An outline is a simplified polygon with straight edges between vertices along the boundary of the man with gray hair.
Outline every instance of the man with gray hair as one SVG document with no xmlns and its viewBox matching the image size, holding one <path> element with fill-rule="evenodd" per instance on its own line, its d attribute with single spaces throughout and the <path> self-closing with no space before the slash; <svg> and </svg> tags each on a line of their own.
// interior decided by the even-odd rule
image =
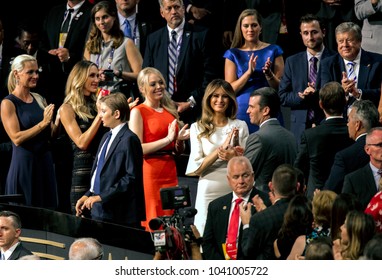
<svg viewBox="0 0 382 280">
<path fill-rule="evenodd" d="M 369 158 L 364 149 L 367 132 L 372 128 L 379 125 L 378 121 L 379 119 L 379 114 L 375 105 L 369 100 L 358 100 L 360 101 L 355 101 L 349 109 L 347 126 L 348 128 L 349 137 L 355 141 L 355 143 L 348 147 L 336 153 L 329 177 L 325 183 L 324 189 L 334 191 L 339 194 L 342 190 L 345 175 L 346 175 L 364 166 L 369 162 Z"/>
<path fill-rule="evenodd" d="M 343 22 L 337 26 L 335 31 L 338 48 L 338 53 L 330 57 L 323 59 L 320 68 L 321 83 L 317 86 L 322 86 L 331 81 L 336 81 L 340 83 L 344 89 L 348 104 L 352 104 L 356 100 L 364 99 L 371 100 L 377 107 L 379 102 L 382 76 L 382 55 L 375 53 L 366 51 L 361 48 L 362 36 L 360 26 L 352 22 Z"/>
<path fill-rule="evenodd" d="M 69 260 L 101 260 L 103 257 L 104 252 L 103 251 L 103 247 L 101 243 L 97 240 L 93 238 L 87 237 L 85 238 L 80 238 L 75 240 L 71 245 L 69 251 Z"/>
</svg>

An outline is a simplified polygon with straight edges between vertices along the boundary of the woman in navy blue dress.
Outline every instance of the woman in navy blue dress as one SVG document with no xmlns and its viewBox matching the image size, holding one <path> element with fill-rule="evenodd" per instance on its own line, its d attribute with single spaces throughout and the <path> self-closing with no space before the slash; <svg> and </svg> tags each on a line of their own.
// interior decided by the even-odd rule
<svg viewBox="0 0 382 280">
<path fill-rule="evenodd" d="M 24 205 L 53 209 L 57 208 L 57 191 L 52 154 L 51 153 L 49 142 L 51 136 L 52 120 L 54 109 L 54 104 L 47 105 L 44 98 L 40 95 L 36 93 L 32 93 L 31 89 L 35 87 L 38 80 L 38 66 L 37 61 L 33 56 L 27 55 L 20 55 L 15 58 L 12 64 L 8 80 L 8 85 L 9 95 L 5 97 L 1 103 L 1 117 L 6 131 L 12 142 L 12 158 L 6 182 L 5 194 L 22 194 L 24 197 Z"/>
<path fill-rule="evenodd" d="M 277 45 L 270 44 L 263 42 L 259 39 L 261 31 L 262 17 L 255 9 L 246 9 L 241 14 L 238 19 L 231 48 L 226 51 L 224 55 L 225 59 L 225 80 L 230 83 L 235 91 L 238 108 L 237 118 L 246 122 L 250 133 L 254 132 L 258 130 L 258 126 L 250 123 L 247 112 L 250 93 L 259 88 L 264 87 L 271 87 L 278 90 L 279 82 L 284 70 L 283 50 Z M 281 115 L 279 119 L 283 124 Z"/>
</svg>

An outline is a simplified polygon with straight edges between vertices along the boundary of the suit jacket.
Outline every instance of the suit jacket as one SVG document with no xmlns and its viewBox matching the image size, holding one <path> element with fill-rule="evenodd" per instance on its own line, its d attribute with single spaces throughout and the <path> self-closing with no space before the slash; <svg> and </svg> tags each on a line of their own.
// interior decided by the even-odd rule
<svg viewBox="0 0 382 280">
<path fill-rule="evenodd" d="M 262 125 L 259 130 L 249 135 L 246 144 L 244 154 L 250 161 L 253 167 L 255 178 L 255 187 L 265 192 L 269 192 L 268 184 L 272 177 L 274 170 L 280 165 L 286 163 L 293 165 L 297 152 L 297 147 L 296 140 L 293 134 L 280 125 L 279 121 L 275 119 L 271 119 Z"/>
<path fill-rule="evenodd" d="M 103 165 L 100 175 L 100 192 L 101 202 L 95 203 L 91 211 L 92 218 L 99 220 L 132 226 L 139 226 L 141 221 L 145 220 L 145 205 L 143 187 L 143 175 L 142 171 L 143 163 L 143 154 L 141 144 L 139 138 L 130 130 L 126 123 L 118 133 L 110 146 Z M 106 138 L 105 134 L 98 148 L 96 159 L 97 159 L 101 148 Z M 95 159 L 91 173 L 92 177 L 97 165 L 97 160 Z M 84 195 L 91 196 L 90 190 Z"/>
<path fill-rule="evenodd" d="M 307 51 L 303 51 L 287 58 L 285 64 L 284 73 L 280 82 L 279 90 L 278 92 L 282 106 L 291 108 L 290 121 L 290 130 L 295 136 L 298 144 L 300 143 L 301 135 L 306 128 L 307 113 L 308 109 L 311 109 L 318 113 L 322 111 L 318 106 L 318 95 L 313 96 L 303 99 L 299 97 L 298 93 L 304 91 L 307 87 L 309 80 L 309 64 L 307 56 Z M 327 48 L 325 48 L 322 53 L 321 60 L 334 54 L 336 54 Z"/>
<path fill-rule="evenodd" d="M 146 47 L 146 43 L 148 35 L 152 32 L 152 25 L 148 22 L 143 19 L 140 14 L 136 14 L 136 19 L 140 36 L 139 41 L 140 39 L 139 49 L 142 56 L 143 58 Z"/>
<path fill-rule="evenodd" d="M 273 205 L 262 211 L 257 213 L 251 217 L 249 227 L 242 232 L 241 247 L 244 259 L 275 260 L 276 258 L 274 254 L 273 243 L 277 238 L 278 233 L 282 225 L 284 217 L 284 214 L 288 206 L 290 199 L 288 198 L 284 198 L 279 200 Z"/>
<path fill-rule="evenodd" d="M 182 42 L 178 59 L 178 65 L 176 71 L 176 79 L 177 91 L 173 94 L 172 99 L 177 102 L 186 102 L 189 97 L 193 96 L 197 104 L 194 108 L 189 109 L 185 112 L 180 114 L 181 119 L 186 123 L 192 124 L 200 114 L 201 110 L 201 103 L 205 89 L 209 82 L 218 77 L 216 68 L 217 59 L 215 56 L 214 51 L 208 36 L 208 29 L 200 26 L 189 24 L 186 22 L 184 26 L 183 35 L 181 41 Z M 152 67 L 156 68 L 161 72 L 168 83 L 168 52 L 169 38 L 167 26 L 166 26 L 149 35 L 147 39 L 145 54 L 143 63 L 143 67 Z"/>
<path fill-rule="evenodd" d="M 355 0 L 355 4 L 354 8 L 356 17 L 363 22 L 362 27 L 362 48 L 369 51 L 380 53 L 382 53 L 380 47 L 382 43 L 382 7 L 379 3 L 374 9 L 371 6 L 370 1 L 366 0 Z"/>
<path fill-rule="evenodd" d="M 230 215 L 231 204 L 233 197 L 232 192 L 211 201 L 209 204 L 206 224 L 203 236 L 203 258 L 209 260 L 225 260 L 222 244 L 226 242 L 226 240 Z M 257 193 L 261 197 L 267 206 L 271 205 L 268 194 L 253 188 L 250 195 L 250 201 Z M 242 225 L 240 227 L 239 235 L 237 259 L 242 259 L 241 243 Z M 255 207 L 252 207 L 252 214 L 256 213 Z"/>
<path fill-rule="evenodd" d="M 22 243 L 20 242 L 11 255 L 8 259 L 9 260 L 17 260 L 24 256 L 28 255 L 32 255 L 33 253 L 31 251 L 24 247 Z"/>
<path fill-rule="evenodd" d="M 348 147 L 336 153 L 333 165 L 331 169 L 329 177 L 325 182 L 324 189 L 335 191 L 338 194 L 342 192 L 344 180 L 345 175 L 346 175 L 366 165 L 370 160 L 364 149 L 365 144 L 366 140 L 366 135 L 362 135 L 364 136 L 359 137 L 355 143 Z"/>
<path fill-rule="evenodd" d="M 68 75 L 75 64 L 83 58 L 83 53 L 86 40 L 90 25 L 91 10 L 93 6 L 89 1 L 85 1 L 74 18 L 72 19 L 71 24 L 64 47 L 69 50 L 70 58 L 67 62 L 61 63 L 58 58 L 59 57 L 48 54 L 50 58 L 50 67 L 48 71 L 51 77 L 50 81 L 49 90 L 52 96 L 47 99 L 58 106 L 62 103 L 64 96 L 64 91 Z M 59 46 L 59 39 L 61 26 L 64 19 L 66 8 L 66 3 L 53 7 L 49 12 L 44 21 L 41 39 L 41 50 L 47 52 L 52 49 L 57 49 Z"/>
<path fill-rule="evenodd" d="M 307 196 L 312 199 L 315 188 L 322 189 L 326 181 L 329 176 L 330 170 L 333 164 L 335 155 L 338 151 L 342 150 L 352 144 L 353 140 L 349 138 L 346 121 L 342 118 L 334 118 L 323 121 L 323 123 L 316 127 L 305 130 L 302 135 L 301 140 L 300 149 L 294 164 L 295 166 L 303 171 L 307 184 Z"/>
<path fill-rule="evenodd" d="M 343 190 L 342 188 L 342 193 L 351 193 L 355 195 L 361 203 L 362 209 L 365 209 L 372 198 L 377 192 L 377 188 L 371 168 L 369 163 L 363 167 L 345 176 Z"/>
<path fill-rule="evenodd" d="M 380 94 L 382 75 L 382 55 L 366 51 L 362 49 L 360 60 L 359 71 L 357 79 L 357 88 L 362 90 L 362 99 L 366 99 L 371 100 L 378 108 Z M 328 58 L 323 59 L 320 68 L 320 83 L 319 88 L 328 82 L 335 81 L 341 83 L 342 77 L 342 72 L 346 72 L 346 68 L 343 59 L 338 53 Z M 354 98 L 349 98 L 350 103 L 354 102 Z"/>
</svg>

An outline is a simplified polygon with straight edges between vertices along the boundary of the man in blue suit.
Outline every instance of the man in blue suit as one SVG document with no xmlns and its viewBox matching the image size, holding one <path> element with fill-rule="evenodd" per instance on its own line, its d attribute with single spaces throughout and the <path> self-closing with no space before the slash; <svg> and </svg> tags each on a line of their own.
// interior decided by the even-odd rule
<svg viewBox="0 0 382 280">
<path fill-rule="evenodd" d="M 325 35 L 325 30 L 322 26 L 320 21 L 317 16 L 308 14 L 300 18 L 300 32 L 302 40 L 307 49 L 287 58 L 285 63 L 284 74 L 280 82 L 278 95 L 279 94 L 282 106 L 291 108 L 290 130 L 294 134 L 298 144 L 300 143 L 302 133 L 306 128 L 310 128 L 314 122 L 318 124 L 321 116 L 319 115 L 317 94 L 315 94 L 316 81 L 310 79 L 309 74 L 310 67 L 313 63 L 312 59 L 316 59 L 316 71 L 319 71 L 320 60 L 335 54 L 324 46 L 323 42 Z"/>
<path fill-rule="evenodd" d="M 141 228 L 140 224 L 145 218 L 145 206 L 143 186 L 143 175 L 142 171 L 143 161 L 143 154 L 141 144 L 139 138 L 129 129 L 127 124 L 130 112 L 126 97 L 121 93 L 116 93 L 101 98 L 101 113 L 103 125 L 110 128 L 110 132 L 106 133 L 101 142 L 93 166 L 91 174 L 91 188 L 77 201 L 76 208 L 77 216 L 85 215 L 84 210 L 91 210 L 91 219 L 100 220 L 124 225 L 132 227 Z M 111 133 L 111 137 L 107 136 Z"/>
<path fill-rule="evenodd" d="M 185 10 L 183 0 L 160 0 L 160 12 L 163 18 L 167 21 L 167 25 L 148 36 L 144 58 L 143 67 L 153 67 L 158 69 L 164 76 L 170 93 L 172 94 L 172 100 L 176 103 L 181 120 L 189 124 L 195 122 L 201 112 L 201 103 L 205 89 L 209 82 L 218 77 L 216 50 L 214 51 L 209 30 L 204 27 L 190 24 L 185 21 Z M 169 70 L 169 48 L 172 35 L 172 31 L 176 31 L 176 52 L 175 73 L 174 77 L 170 77 Z M 172 86 L 174 89 L 173 93 L 169 90 Z"/>
<path fill-rule="evenodd" d="M 362 36 L 360 27 L 356 24 L 352 22 L 344 22 L 337 26 L 336 31 L 336 37 L 338 48 L 338 54 L 322 60 L 321 67 L 320 86 L 332 81 L 339 82 L 345 91 L 346 97 L 348 101 L 348 105 L 352 104 L 357 99 L 365 99 L 370 100 L 378 107 L 380 96 L 382 73 L 382 55 L 366 51 L 361 48 Z"/>
</svg>

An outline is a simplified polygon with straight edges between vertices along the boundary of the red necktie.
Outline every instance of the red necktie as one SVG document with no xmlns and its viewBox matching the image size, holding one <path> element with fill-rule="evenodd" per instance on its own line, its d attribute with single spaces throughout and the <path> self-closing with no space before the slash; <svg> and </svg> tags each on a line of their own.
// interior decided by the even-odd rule
<svg viewBox="0 0 382 280">
<path fill-rule="evenodd" d="M 240 203 L 244 200 L 242 198 L 238 198 L 235 200 L 235 204 L 234 209 L 231 215 L 230 223 L 229 224 L 227 236 L 226 249 L 227 253 L 232 260 L 236 260 L 237 256 L 237 242 L 239 223 L 240 211 L 239 207 Z"/>
</svg>

